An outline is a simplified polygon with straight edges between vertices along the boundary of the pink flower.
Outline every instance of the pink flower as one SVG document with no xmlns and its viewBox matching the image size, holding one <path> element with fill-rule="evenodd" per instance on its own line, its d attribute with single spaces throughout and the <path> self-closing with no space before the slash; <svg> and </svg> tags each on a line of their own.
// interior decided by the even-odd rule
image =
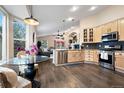
<svg viewBox="0 0 124 93">
<path fill-rule="evenodd" d="M 26 54 L 32 55 L 36 55 L 38 51 L 38 50 L 37 46 L 33 44 L 34 45 L 30 46 L 29 50 L 26 50 Z"/>
<path fill-rule="evenodd" d="M 30 51 L 28 50 L 27 49 L 26 54 L 29 54 L 30 56 Z"/>
</svg>

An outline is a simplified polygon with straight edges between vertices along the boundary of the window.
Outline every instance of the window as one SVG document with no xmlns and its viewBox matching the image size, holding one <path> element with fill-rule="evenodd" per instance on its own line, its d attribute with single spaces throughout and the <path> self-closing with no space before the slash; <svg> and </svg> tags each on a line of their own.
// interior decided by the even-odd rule
<svg viewBox="0 0 124 93">
<path fill-rule="evenodd" d="M 14 33 L 13 31 L 14 41 L 14 56 L 16 56 L 18 51 L 17 48 L 25 49 L 25 45 L 26 35 L 26 26 L 22 21 L 18 20 L 15 19 L 13 22 L 13 27 Z"/>
<path fill-rule="evenodd" d="M 6 54 L 7 49 L 6 44 L 7 46 L 6 42 L 7 43 L 6 39 L 7 40 L 6 34 L 7 32 L 7 19 L 8 15 L 7 15 L 6 11 L 4 11 L 0 6 L 0 61 L 2 61 L 6 60 L 7 56 L 6 57 L 7 52 Z"/>
<path fill-rule="evenodd" d="M 43 48 L 48 48 L 48 41 L 46 40 L 41 40 L 41 44 Z"/>
</svg>

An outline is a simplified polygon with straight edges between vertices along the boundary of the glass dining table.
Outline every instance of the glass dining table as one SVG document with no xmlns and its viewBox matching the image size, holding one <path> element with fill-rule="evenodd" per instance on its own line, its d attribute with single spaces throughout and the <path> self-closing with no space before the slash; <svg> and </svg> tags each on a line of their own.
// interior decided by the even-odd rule
<svg viewBox="0 0 124 93">
<path fill-rule="evenodd" d="M 27 67 L 24 71 L 26 72 L 24 73 L 25 75 L 24 74 L 25 78 L 26 78 L 32 82 L 32 87 L 40 87 L 40 83 L 38 81 L 34 80 L 34 78 L 36 74 L 36 70 L 34 66 L 36 64 L 38 64 L 42 62 L 48 61 L 50 58 L 46 56 L 31 56 L 27 57 L 19 58 L 16 57 L 9 60 L 3 62 L 3 64 L 9 65 L 13 65 L 14 67 L 14 65 L 19 66 L 26 65 Z"/>
</svg>

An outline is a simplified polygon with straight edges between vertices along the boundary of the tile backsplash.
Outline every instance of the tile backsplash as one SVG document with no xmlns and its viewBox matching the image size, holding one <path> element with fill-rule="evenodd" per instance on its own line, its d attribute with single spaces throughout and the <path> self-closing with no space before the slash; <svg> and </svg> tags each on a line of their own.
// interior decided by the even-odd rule
<svg viewBox="0 0 124 93">
<path fill-rule="evenodd" d="M 84 49 L 100 49 L 101 48 L 103 43 L 82 43 L 83 50 Z M 124 49 L 124 41 L 119 41 L 114 44 L 119 45 L 121 45 L 123 51 Z"/>
</svg>

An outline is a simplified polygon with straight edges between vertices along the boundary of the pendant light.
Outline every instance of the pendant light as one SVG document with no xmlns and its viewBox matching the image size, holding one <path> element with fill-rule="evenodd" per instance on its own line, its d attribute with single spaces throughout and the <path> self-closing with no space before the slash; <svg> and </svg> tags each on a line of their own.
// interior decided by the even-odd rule
<svg viewBox="0 0 124 93">
<path fill-rule="evenodd" d="M 33 17 L 32 12 L 32 6 L 30 6 L 30 10 L 29 8 L 31 16 L 27 18 L 24 19 L 24 22 L 29 25 L 39 25 L 39 21 Z"/>
</svg>

